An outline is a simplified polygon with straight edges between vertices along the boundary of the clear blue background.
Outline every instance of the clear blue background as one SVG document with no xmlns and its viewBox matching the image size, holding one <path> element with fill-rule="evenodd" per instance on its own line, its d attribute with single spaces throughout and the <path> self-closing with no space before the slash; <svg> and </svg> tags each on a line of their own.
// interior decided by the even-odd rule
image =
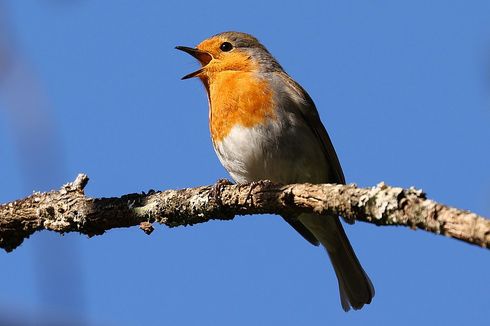
<svg viewBox="0 0 490 326">
<path fill-rule="evenodd" d="M 195 45 L 210 35 L 227 30 L 245 31 L 258 37 L 285 67 L 286 71 L 309 91 L 331 136 L 348 181 L 367 187 L 382 181 L 392 185 L 421 187 L 435 200 L 490 217 L 490 1 L 309 1 L 293 2 L 167 1 L 5 1 L 0 1 L 0 53 L 4 54 L 0 72 L 0 203 L 20 198 L 34 191 L 57 188 L 83 171 L 92 178 L 85 192 L 90 196 L 117 196 L 125 193 L 205 185 L 227 176 L 212 150 L 207 124 L 207 99 L 198 80 L 180 81 L 180 77 L 198 67 L 192 58 L 173 49 L 175 45 Z M 421 231 L 390 227 L 381 228 L 361 223 L 346 228 L 353 245 L 376 287 L 374 302 L 359 312 L 344 313 L 339 304 L 337 282 L 324 251 L 310 246 L 277 216 L 254 216 L 175 229 L 158 226 L 150 237 L 136 228 L 113 230 L 95 239 L 75 234 L 36 233 L 13 253 L 0 252 L 0 319 L 42 320 L 59 318 L 94 325 L 488 325 L 490 282 L 489 251 Z"/>
</svg>

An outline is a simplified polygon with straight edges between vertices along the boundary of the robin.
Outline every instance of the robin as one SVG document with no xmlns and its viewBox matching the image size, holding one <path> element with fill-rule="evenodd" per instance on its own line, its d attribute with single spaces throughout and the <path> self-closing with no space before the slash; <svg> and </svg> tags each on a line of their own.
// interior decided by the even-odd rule
<svg viewBox="0 0 490 326">
<path fill-rule="evenodd" d="M 199 77 L 207 91 L 209 106 L 209 125 L 214 148 L 222 164 L 237 183 L 248 183 L 265 179 L 280 183 L 332 183 L 345 184 L 345 179 L 335 150 L 313 102 L 307 92 L 285 72 L 281 66 L 263 45 L 252 35 L 239 32 L 225 32 L 213 36 L 203 41 L 195 48 L 180 46 L 175 48 L 190 54 L 200 62 L 201 68 L 181 78 Z M 338 280 L 341 304 L 347 312 L 351 307 L 357 310 L 370 303 L 375 293 L 372 283 L 360 264 L 337 216 L 319 216 L 311 214 L 301 214 L 297 216 L 284 216 L 285 220 L 309 242 L 317 246 L 321 244 L 328 253 Z"/>
</svg>

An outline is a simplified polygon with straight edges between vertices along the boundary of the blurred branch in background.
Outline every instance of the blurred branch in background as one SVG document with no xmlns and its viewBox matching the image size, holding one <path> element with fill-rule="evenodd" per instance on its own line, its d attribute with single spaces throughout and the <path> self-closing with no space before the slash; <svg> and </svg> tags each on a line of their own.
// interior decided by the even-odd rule
<svg viewBox="0 0 490 326">
<path fill-rule="evenodd" d="M 414 188 L 406 189 L 388 186 L 383 183 L 371 188 L 359 188 L 355 185 L 303 184 L 282 185 L 264 181 L 241 185 L 220 182 L 213 186 L 137 194 L 130 194 L 117 198 L 90 198 L 85 196 L 84 190 L 89 178 L 81 173 L 74 182 L 66 184 L 58 191 L 39 193 L 0 206 L 0 246 L 8 251 L 13 250 L 34 232 L 45 229 L 61 233 L 72 232 L 79 232 L 90 236 L 99 235 L 113 228 L 138 226 L 149 235 L 153 230 L 151 223 L 157 222 L 171 227 L 201 223 L 211 220 L 232 220 L 236 215 L 273 214 L 291 216 L 303 213 L 313 213 L 321 215 L 339 215 L 350 221 L 358 220 L 381 226 L 405 226 L 451 237 L 486 248 L 490 247 L 490 220 L 470 212 L 440 204 L 426 198 L 423 192 Z"/>
<path fill-rule="evenodd" d="M 11 138 L 17 151 L 22 178 L 21 182 L 26 192 L 30 192 L 34 189 L 41 190 L 47 190 L 64 180 L 65 173 L 64 159 L 54 116 L 39 80 L 16 44 L 14 31 L 9 21 L 7 3 L 0 0 L 0 99 L 5 109 L 4 115 L 12 132 Z M 80 258 L 79 249 L 75 241 L 64 241 L 63 247 L 58 245 L 58 239 L 52 237 L 44 236 L 37 239 L 38 243 L 34 248 L 35 269 L 31 275 L 38 278 L 38 285 L 40 310 L 47 312 L 56 310 L 72 316 L 71 324 L 83 325 L 84 311 L 83 278 L 80 269 Z"/>
</svg>

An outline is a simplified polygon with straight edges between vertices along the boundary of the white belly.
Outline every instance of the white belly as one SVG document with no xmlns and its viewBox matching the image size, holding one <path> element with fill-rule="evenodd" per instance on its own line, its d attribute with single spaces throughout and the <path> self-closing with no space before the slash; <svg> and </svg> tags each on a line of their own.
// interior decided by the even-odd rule
<svg viewBox="0 0 490 326">
<path fill-rule="evenodd" d="M 276 182 L 287 183 L 304 182 L 321 183 L 329 180 L 327 163 L 320 143 L 308 126 L 301 121 L 295 116 L 290 113 L 283 116 L 282 123 L 278 123 L 276 119 L 272 119 L 266 123 L 250 128 L 236 125 L 222 141 L 214 144 L 216 152 L 221 162 L 236 182 L 244 183 L 266 179 Z"/>
</svg>

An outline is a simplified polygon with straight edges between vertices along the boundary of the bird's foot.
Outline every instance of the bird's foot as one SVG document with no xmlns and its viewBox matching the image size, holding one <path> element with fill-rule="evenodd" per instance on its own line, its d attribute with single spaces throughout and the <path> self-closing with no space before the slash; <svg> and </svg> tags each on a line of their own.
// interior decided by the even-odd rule
<svg viewBox="0 0 490 326">
<path fill-rule="evenodd" d="M 251 200 L 252 205 L 253 203 L 252 192 L 257 186 L 270 184 L 272 182 L 269 180 L 262 180 L 258 181 L 253 181 L 249 183 L 249 191 L 246 198 L 245 202 L 247 202 L 250 198 Z"/>
<path fill-rule="evenodd" d="M 225 179 L 223 178 L 216 181 L 214 185 L 211 188 L 209 192 L 209 198 L 220 204 L 221 202 L 220 198 L 221 192 L 221 187 L 227 185 L 232 185 L 233 183 L 227 179 Z"/>
</svg>

